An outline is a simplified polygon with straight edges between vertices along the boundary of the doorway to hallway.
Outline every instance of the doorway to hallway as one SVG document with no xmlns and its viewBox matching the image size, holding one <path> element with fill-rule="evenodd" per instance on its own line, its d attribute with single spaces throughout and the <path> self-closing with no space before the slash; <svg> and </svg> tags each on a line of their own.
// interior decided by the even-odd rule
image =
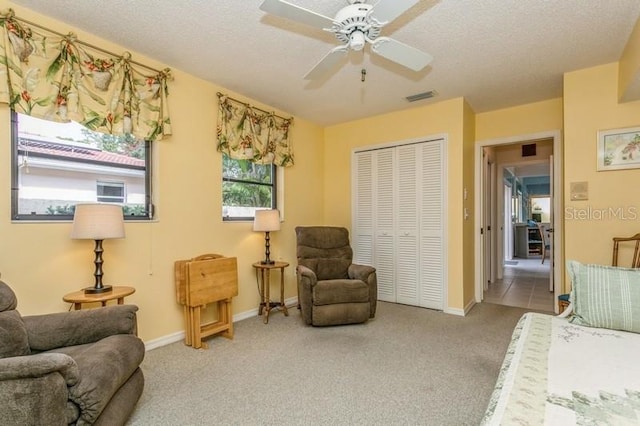
<svg viewBox="0 0 640 426">
<path fill-rule="evenodd" d="M 476 241 L 476 302 L 484 301 L 550 312 L 555 310 L 555 299 L 561 287 L 560 268 L 554 268 L 560 257 L 554 247 L 560 247 L 562 222 L 554 220 L 553 213 L 561 210 L 561 179 L 553 177 L 561 175 L 561 139 L 558 130 L 536 134 L 524 135 L 511 138 L 481 141 L 476 146 L 476 223 L 479 235 Z M 517 238 L 521 231 L 530 228 L 537 230 L 540 224 L 547 232 L 548 242 L 545 262 L 541 261 L 541 252 L 532 250 L 537 242 L 539 250 L 544 242 L 526 233 L 527 239 Z M 542 183 L 541 173 L 532 173 L 532 168 L 546 167 L 546 181 Z M 542 198 L 549 199 L 550 215 L 538 205 Z M 524 145 L 537 148 L 533 155 L 525 154 Z M 522 241 L 526 242 L 526 254 L 522 254 Z M 511 190 L 511 198 L 507 193 Z"/>
</svg>

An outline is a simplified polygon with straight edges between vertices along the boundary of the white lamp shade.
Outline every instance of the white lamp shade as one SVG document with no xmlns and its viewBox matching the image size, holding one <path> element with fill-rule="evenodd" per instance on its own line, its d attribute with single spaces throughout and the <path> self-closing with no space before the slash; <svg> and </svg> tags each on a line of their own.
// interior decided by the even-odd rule
<svg viewBox="0 0 640 426">
<path fill-rule="evenodd" d="M 275 210 L 256 210 L 255 215 L 253 229 L 255 231 L 260 231 L 267 232 L 276 231 L 280 230 L 280 216 L 278 210 L 274 209 Z"/>
<path fill-rule="evenodd" d="M 121 206 L 112 204 L 77 204 L 75 210 L 73 225 L 71 235 L 71 239 L 87 239 L 96 240 L 125 238 L 123 211 Z"/>
</svg>

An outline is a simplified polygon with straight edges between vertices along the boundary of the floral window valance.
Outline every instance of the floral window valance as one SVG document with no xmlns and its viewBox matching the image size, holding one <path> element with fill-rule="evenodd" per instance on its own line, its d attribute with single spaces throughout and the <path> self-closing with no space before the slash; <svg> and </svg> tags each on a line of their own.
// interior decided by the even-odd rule
<svg viewBox="0 0 640 426">
<path fill-rule="evenodd" d="M 219 101 L 219 108 L 217 132 L 218 151 L 226 154 L 233 159 L 246 160 L 259 164 L 273 164 L 284 167 L 292 166 L 294 162 L 293 151 L 289 131 L 292 124 L 292 119 L 283 118 L 271 113 L 266 112 L 218 93 Z"/>
<path fill-rule="evenodd" d="M 45 30 L 41 27 L 16 18 L 13 11 L 0 12 L 0 102 L 9 104 L 11 108 L 18 112 L 47 120 L 61 122 L 76 121 L 93 130 L 116 135 L 132 132 L 136 137 L 148 140 L 160 140 L 163 136 L 172 134 L 167 101 L 167 82 L 171 77 L 169 68 L 159 72 L 149 71 L 147 67 L 137 67 L 128 52 L 121 56 L 98 55 L 85 43 L 79 42 L 73 34 L 65 36 Z"/>
</svg>

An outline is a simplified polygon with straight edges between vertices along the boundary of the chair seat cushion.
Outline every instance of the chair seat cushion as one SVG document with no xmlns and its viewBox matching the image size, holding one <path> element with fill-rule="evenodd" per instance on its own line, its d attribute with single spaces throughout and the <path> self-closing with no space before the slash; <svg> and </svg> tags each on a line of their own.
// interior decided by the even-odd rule
<svg viewBox="0 0 640 426">
<path fill-rule="evenodd" d="M 342 303 L 348 303 L 369 302 L 369 288 L 366 283 L 360 280 L 342 279 L 335 279 L 333 280 L 326 280 L 318 281 L 313 288 L 313 304 L 317 306 Z"/>
<path fill-rule="evenodd" d="M 72 357 L 77 364 L 80 374 L 80 379 L 77 384 L 69 388 L 69 399 L 75 403 L 80 409 L 80 417 L 78 424 L 93 424 L 112 397 L 129 378 L 143 361 L 145 349 L 143 343 L 137 336 L 128 334 L 121 334 L 107 337 L 95 343 L 66 347 L 51 351 L 64 353 Z"/>
</svg>

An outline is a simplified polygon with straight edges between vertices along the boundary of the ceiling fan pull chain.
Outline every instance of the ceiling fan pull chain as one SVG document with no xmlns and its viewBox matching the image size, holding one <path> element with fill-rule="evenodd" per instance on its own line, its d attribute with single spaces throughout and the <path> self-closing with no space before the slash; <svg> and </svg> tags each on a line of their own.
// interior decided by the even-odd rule
<svg viewBox="0 0 640 426">
<path fill-rule="evenodd" d="M 366 69 L 363 68 L 361 71 L 361 82 L 365 82 L 366 76 Z"/>
</svg>

